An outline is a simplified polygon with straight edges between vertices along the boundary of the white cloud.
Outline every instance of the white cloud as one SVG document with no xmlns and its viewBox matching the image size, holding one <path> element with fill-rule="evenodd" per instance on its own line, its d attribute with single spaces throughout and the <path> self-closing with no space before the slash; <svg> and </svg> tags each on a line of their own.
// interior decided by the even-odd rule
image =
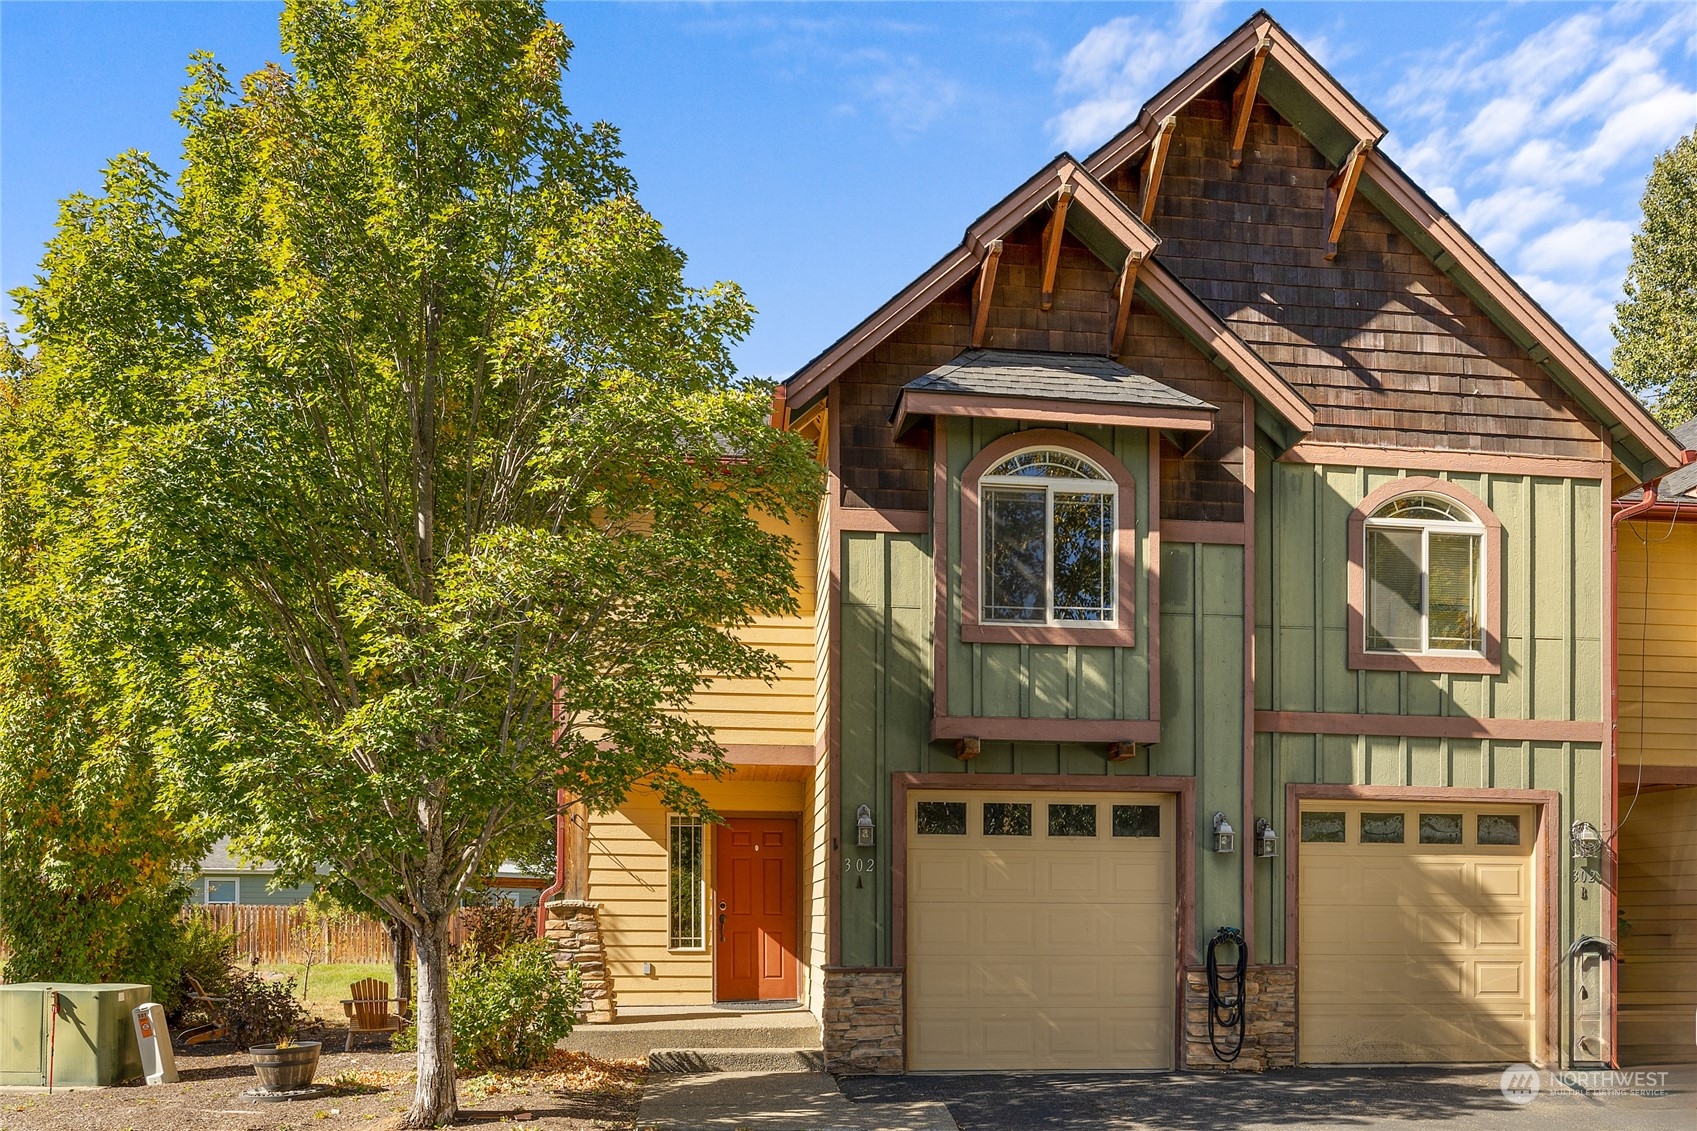
<svg viewBox="0 0 1697 1131">
<path fill-rule="evenodd" d="M 1632 225 L 1623 221 L 1594 218 L 1584 218 L 1548 231 L 1526 244 L 1518 259 L 1527 270 L 1541 274 L 1574 275 L 1594 278 L 1599 268 L 1618 260 L 1624 261 L 1630 250 Z"/>
<path fill-rule="evenodd" d="M 883 50 L 869 49 L 854 53 L 854 86 L 858 102 L 866 104 L 885 119 L 896 134 L 909 137 L 922 133 L 959 102 L 961 95 L 960 84 L 927 66 L 916 56 L 897 56 Z M 842 108 L 852 110 L 854 102 Z"/>
<path fill-rule="evenodd" d="M 1211 47 L 1221 34 L 1218 24 L 1222 0 L 1175 5 L 1165 21 L 1142 15 L 1117 17 L 1091 29 L 1063 58 L 1056 86 L 1057 93 L 1074 101 L 1047 123 L 1053 138 L 1066 149 L 1081 151 L 1095 146 L 1129 124 L 1144 101 Z"/>
</svg>

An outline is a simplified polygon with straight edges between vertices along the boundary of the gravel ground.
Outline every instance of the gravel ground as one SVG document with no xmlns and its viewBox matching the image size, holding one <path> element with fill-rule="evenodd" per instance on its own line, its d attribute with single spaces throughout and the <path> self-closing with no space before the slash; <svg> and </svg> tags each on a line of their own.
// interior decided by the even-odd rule
<svg viewBox="0 0 1697 1131">
<path fill-rule="evenodd" d="M 332 1029 L 302 1036 L 325 1041 L 315 1081 L 324 1090 L 314 1098 L 283 1103 L 259 1103 L 242 1095 L 257 1084 L 248 1054 L 220 1042 L 176 1050 L 179 1083 L 149 1087 L 137 1082 L 112 1088 L 43 1092 L 0 1089 L 0 1131 L 269 1131 L 286 1128 L 382 1128 L 394 1126 L 412 1099 L 413 1055 L 388 1052 L 386 1039 L 356 1038 L 354 1053 L 341 1052 L 346 1032 Z M 641 1095 L 642 1064 L 636 1061 L 602 1062 L 578 1053 L 561 1052 L 543 1069 L 498 1079 L 486 1076 L 460 1079 L 462 1125 L 500 1123 L 529 1112 L 526 1127 L 562 1131 L 632 1127 Z"/>
</svg>

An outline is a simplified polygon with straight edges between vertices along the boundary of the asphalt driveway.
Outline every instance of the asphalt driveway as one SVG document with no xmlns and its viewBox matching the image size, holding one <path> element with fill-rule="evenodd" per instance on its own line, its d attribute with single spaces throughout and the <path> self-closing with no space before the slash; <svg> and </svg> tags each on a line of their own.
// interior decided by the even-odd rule
<svg viewBox="0 0 1697 1131">
<path fill-rule="evenodd" d="M 1503 1098 L 1499 1069 L 1300 1069 L 1261 1074 L 952 1074 L 841 1078 L 841 1091 L 855 1102 L 943 1101 L 961 1131 L 1056 1131 L 1060 1129 L 1210 1131 L 1251 1128 L 1284 1131 L 1303 1128 L 1398 1129 L 1433 1125 L 1461 1129 L 1519 1128 L 1529 1131 L 1685 1131 L 1697 1126 L 1697 1066 L 1670 1067 L 1661 1083 L 1634 1081 L 1642 1091 L 1666 1090 L 1668 1095 L 1582 1094 L 1555 1087 L 1546 1073 L 1537 1097 L 1518 1105 Z"/>
</svg>

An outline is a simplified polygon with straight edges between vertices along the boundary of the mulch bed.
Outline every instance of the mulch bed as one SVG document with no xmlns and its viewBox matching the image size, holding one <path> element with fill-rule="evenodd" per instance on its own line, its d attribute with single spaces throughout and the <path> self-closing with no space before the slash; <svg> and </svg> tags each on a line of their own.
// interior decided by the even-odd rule
<svg viewBox="0 0 1697 1131">
<path fill-rule="evenodd" d="M 258 1085 L 248 1053 L 223 1042 L 175 1049 L 179 1083 L 151 1086 L 137 1082 L 110 1088 L 46 1092 L 0 1091 L 0 1131 L 270 1131 L 287 1128 L 394 1128 L 411 1101 L 415 1056 L 388 1051 L 387 1038 L 357 1037 L 353 1053 L 343 1053 L 346 1028 L 329 1027 L 300 1036 L 324 1042 L 315 1082 L 322 1090 L 315 1097 L 283 1103 L 260 1103 L 242 1094 Z M 632 1128 L 640 1101 L 644 1066 L 642 1061 L 600 1061 L 581 1053 L 558 1051 L 546 1066 L 522 1073 L 460 1077 L 461 1127 L 497 1124 L 561 1131 Z"/>
</svg>

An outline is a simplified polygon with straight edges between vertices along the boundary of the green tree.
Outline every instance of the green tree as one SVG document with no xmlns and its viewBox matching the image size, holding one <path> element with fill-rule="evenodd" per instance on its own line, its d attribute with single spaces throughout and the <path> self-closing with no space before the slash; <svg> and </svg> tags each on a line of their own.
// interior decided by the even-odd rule
<svg viewBox="0 0 1697 1131">
<path fill-rule="evenodd" d="M 702 809 L 691 775 L 720 772 L 723 752 L 682 707 L 708 678 L 771 678 L 780 661 L 737 638 L 753 616 L 793 610 L 791 544 L 760 529 L 758 513 L 787 514 L 817 497 L 818 473 L 802 443 L 766 425 L 768 388 L 736 382 L 727 347 L 749 327 L 750 310 L 736 287 L 686 288 L 683 258 L 639 205 L 612 126 L 575 122 L 561 98 L 569 41 L 536 3 L 297 0 L 282 15 L 282 45 L 293 67 L 267 66 L 235 88 L 211 59 L 197 56 L 177 116 L 187 133 L 176 186 L 138 154 L 114 162 L 102 197 L 70 201 L 35 286 L 18 292 L 29 364 L 14 366 L 29 495 L 47 500 L 39 526 L 86 532 L 58 546 L 73 598 L 105 585 L 127 594 L 122 610 L 97 602 L 112 672 L 159 716 L 147 737 L 174 790 L 295 879 L 322 865 L 412 932 L 417 948 L 418 1087 L 404 1126 L 434 1126 L 457 1113 L 447 975 L 449 916 L 494 847 L 526 835 L 554 811 L 556 790 L 598 812 L 645 788 L 678 809 Z"/>
<path fill-rule="evenodd" d="M 1656 159 L 1642 199 L 1643 224 L 1633 238 L 1633 254 L 1625 284 L 1626 299 L 1616 306 L 1614 373 L 1628 387 L 1653 404 L 1656 415 L 1667 426 L 1677 425 L 1697 416 L 1697 131 L 1693 131 Z"/>
</svg>

